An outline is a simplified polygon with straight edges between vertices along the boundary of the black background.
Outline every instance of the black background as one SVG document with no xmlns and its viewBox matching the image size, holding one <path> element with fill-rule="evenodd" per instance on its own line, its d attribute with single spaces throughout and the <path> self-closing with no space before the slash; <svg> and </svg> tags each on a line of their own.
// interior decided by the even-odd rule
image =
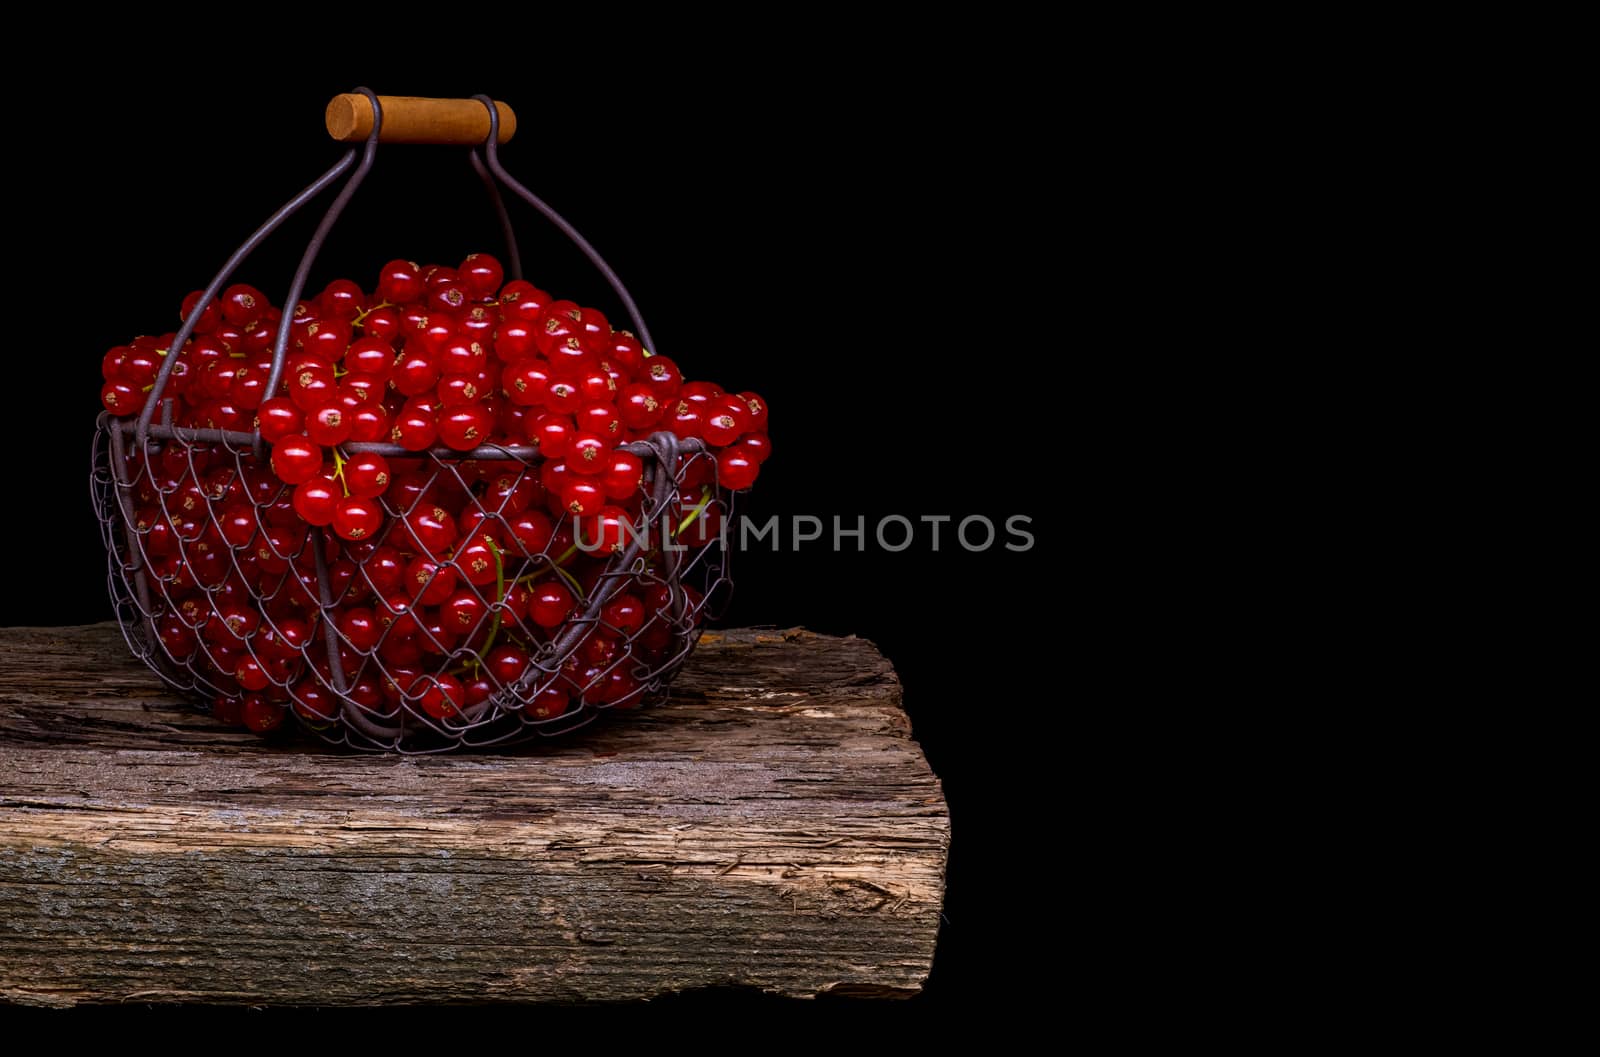
<svg viewBox="0 0 1600 1057">
<path fill-rule="evenodd" d="M 257 223 L 338 157 L 320 125 L 327 97 L 362 82 L 383 93 L 460 96 L 485 91 L 516 106 L 520 131 L 502 153 L 507 167 L 583 231 L 630 285 L 660 347 L 692 376 L 762 393 L 771 404 L 774 453 L 746 509 L 755 516 L 953 515 L 1031 516 L 1032 552 L 964 552 L 947 526 L 937 554 L 925 530 L 909 552 L 762 549 L 739 556 L 729 624 L 797 625 L 873 639 L 899 668 L 916 734 L 945 785 L 953 826 L 945 928 L 925 995 L 890 1007 L 693 996 L 656 1005 L 800 1015 L 821 1008 L 904 1023 L 1020 1002 L 1017 954 L 1048 943 L 1060 877 L 1032 876 L 1014 836 L 1038 817 L 1068 818 L 1044 736 L 1063 710 L 1067 590 L 1056 525 L 1070 490 L 1064 425 L 1075 398 L 1061 287 L 1069 246 L 1049 190 L 1064 180 L 1059 130 L 1019 57 L 980 40 L 931 51 L 831 32 L 786 59 L 752 47 L 664 54 L 586 39 L 581 63 L 529 52 L 459 61 L 228 62 L 223 55 L 171 69 L 142 55 L 73 68 L 20 131 L 11 170 L 25 185 L 13 203 L 8 372 L 28 443 L 8 459 L 7 578 L 0 614 L 4 624 L 76 624 L 109 618 L 101 550 L 86 491 L 101 353 L 134 335 L 175 329 L 180 298 L 201 285 Z M 392 256 L 453 264 L 473 249 L 499 253 L 496 227 L 462 150 L 389 146 L 330 242 L 309 289 L 346 274 L 370 288 L 378 265 Z M 528 279 L 623 321 L 605 284 L 531 210 L 514 205 Z M 280 300 L 313 221 L 306 217 L 282 230 L 238 275 Z M 78 134 L 60 135 L 64 116 L 77 116 Z"/>
</svg>

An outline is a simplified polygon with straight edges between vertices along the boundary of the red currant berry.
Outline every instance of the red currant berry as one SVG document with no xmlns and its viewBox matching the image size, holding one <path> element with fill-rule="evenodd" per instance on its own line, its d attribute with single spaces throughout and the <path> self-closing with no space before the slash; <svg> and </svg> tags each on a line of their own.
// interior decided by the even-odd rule
<svg viewBox="0 0 1600 1057">
<path fill-rule="evenodd" d="M 630 429 L 644 431 L 656 428 L 662 420 L 666 401 L 659 399 L 653 386 L 642 383 L 635 383 L 623 388 L 617 409 L 622 422 Z"/>
<path fill-rule="evenodd" d="M 442 408 L 451 409 L 467 406 L 476 402 L 483 394 L 478 385 L 477 375 L 457 374 L 443 377 L 437 387 L 438 402 Z"/>
<path fill-rule="evenodd" d="M 550 542 L 554 531 L 553 523 L 549 517 L 539 511 L 529 510 L 521 513 L 510 520 L 510 526 L 513 537 L 517 542 L 530 556 L 542 553 Z"/>
<path fill-rule="evenodd" d="M 569 417 L 552 413 L 546 413 L 536 418 L 529 432 L 529 442 L 537 446 L 540 454 L 547 460 L 559 460 L 566 454 L 575 429 L 572 421 Z"/>
<path fill-rule="evenodd" d="M 258 517 L 255 508 L 246 502 L 229 503 L 218 517 L 218 529 L 224 540 L 232 547 L 241 548 L 249 545 L 254 538 L 259 526 Z M 152 524 L 152 531 L 157 525 L 168 526 L 168 522 L 160 521 Z"/>
<path fill-rule="evenodd" d="M 365 336 L 352 343 L 346 353 L 343 361 L 345 369 L 352 372 L 387 378 L 391 372 L 394 365 L 395 355 L 393 348 L 388 342 L 372 336 Z"/>
<path fill-rule="evenodd" d="M 347 695 L 352 702 L 365 711 L 376 714 L 384 714 L 388 712 L 378 678 L 371 676 L 361 676 L 350 686 Z"/>
<path fill-rule="evenodd" d="M 600 508 L 596 514 L 577 518 L 574 523 L 575 540 L 578 548 L 588 554 L 609 555 L 623 550 L 628 539 L 635 534 L 632 522 L 626 511 L 611 504 Z"/>
<path fill-rule="evenodd" d="M 321 448 L 304 435 L 291 435 L 280 440 L 273 446 L 271 460 L 273 470 L 280 480 L 293 486 L 310 480 L 322 471 L 323 455 Z"/>
<path fill-rule="evenodd" d="M 252 366 L 248 365 L 239 367 L 234 376 L 229 398 L 234 405 L 248 411 L 257 410 L 266 396 L 266 385 L 270 370 L 270 364 Z"/>
<path fill-rule="evenodd" d="M 306 329 L 306 337 L 303 343 L 304 349 L 329 364 L 337 363 L 344 358 L 352 339 L 352 326 L 348 320 L 336 319 L 325 319 L 309 324 Z"/>
<path fill-rule="evenodd" d="M 307 413 L 305 420 L 305 433 L 316 443 L 325 447 L 337 446 L 350 439 L 353 428 L 353 412 L 359 404 L 347 406 L 345 398 L 336 392 L 329 398 Z"/>
<path fill-rule="evenodd" d="M 385 265 L 380 273 L 377 290 L 380 299 L 393 305 L 408 304 L 419 300 L 425 291 L 425 284 L 420 270 L 415 263 L 401 260 L 392 260 Z"/>
<path fill-rule="evenodd" d="M 272 680 L 265 666 L 255 658 L 247 656 L 240 660 L 234 672 L 234 677 L 242 689 L 250 691 L 261 691 L 271 685 Z"/>
<path fill-rule="evenodd" d="M 540 406 L 544 404 L 551 381 L 546 360 L 527 358 L 509 364 L 502 373 L 501 382 L 503 390 L 513 403 L 524 406 Z"/>
<path fill-rule="evenodd" d="M 361 540 L 373 538 L 382 526 L 384 519 L 383 507 L 376 501 L 351 495 L 339 500 L 332 521 L 335 533 L 341 538 L 347 540 Z"/>
<path fill-rule="evenodd" d="M 439 439 L 456 451 L 468 451 L 491 440 L 494 423 L 493 413 L 482 404 L 477 404 L 446 409 L 438 415 L 437 426 Z"/>
<path fill-rule="evenodd" d="M 216 302 L 212 301 L 207 303 L 201 312 L 192 333 L 198 335 L 206 334 L 215 329 L 220 319 L 220 310 Z M 183 300 L 180 312 L 180 318 L 185 321 L 189 320 L 204 293 L 202 290 L 196 290 L 187 295 Z"/>
<path fill-rule="evenodd" d="M 770 454 L 770 441 L 765 433 L 750 433 L 739 439 L 735 445 L 757 464 L 764 463 Z"/>
<path fill-rule="evenodd" d="M 347 279 L 336 279 L 329 283 L 317 300 L 317 307 L 323 318 L 337 320 L 353 320 L 365 307 L 365 295 L 357 284 Z"/>
<path fill-rule="evenodd" d="M 612 444 L 605 437 L 591 433 L 575 432 L 569 441 L 565 456 L 569 468 L 575 473 L 586 476 L 600 475 L 610 469 Z"/>
<path fill-rule="evenodd" d="M 499 682 L 501 686 L 509 686 L 527 670 L 530 660 L 526 651 L 516 646 L 508 644 L 495 648 L 485 659 L 485 665 L 490 672 Z"/>
<path fill-rule="evenodd" d="M 653 356 L 646 360 L 644 368 L 640 373 L 640 381 L 647 385 L 661 403 L 666 404 L 678 395 L 682 385 L 682 375 L 674 362 L 663 356 Z"/>
<path fill-rule="evenodd" d="M 579 516 L 597 514 L 605 504 L 606 497 L 599 484 L 590 479 L 578 477 L 564 483 L 561 496 L 564 509 L 572 515 Z"/>
<path fill-rule="evenodd" d="M 438 556 L 446 554 L 459 536 L 455 519 L 442 506 L 424 504 L 404 519 L 402 537 L 417 551 L 426 556 Z"/>
<path fill-rule="evenodd" d="M 681 439 L 696 438 L 701 436 L 704 424 L 701 413 L 690 401 L 680 399 L 667 419 L 667 427 Z"/>
<path fill-rule="evenodd" d="M 343 494 L 338 484 L 332 477 L 321 474 L 296 486 L 292 500 L 295 512 L 308 524 L 316 526 L 326 526 L 332 523 L 337 505 Z"/>
<path fill-rule="evenodd" d="M 462 577 L 474 585 L 483 586 L 495 583 L 503 572 L 503 559 L 498 556 L 500 545 L 485 533 L 477 533 L 458 546 L 452 559 L 454 564 L 461 572 Z"/>
<path fill-rule="evenodd" d="M 500 263 L 493 257 L 487 254 L 475 253 L 467 256 L 458 269 L 461 283 L 471 297 L 477 299 L 492 297 L 500 290 L 504 277 L 504 270 Z"/>
<path fill-rule="evenodd" d="M 225 399 L 231 396 L 233 381 L 240 366 L 239 362 L 231 359 L 211 363 L 198 376 L 196 387 L 202 396 L 212 399 Z"/>
<path fill-rule="evenodd" d="M 118 416 L 130 416 L 143 410 L 147 395 L 124 382 L 114 381 L 105 383 L 101 391 L 102 405 L 111 413 Z"/>
<path fill-rule="evenodd" d="M 507 319 L 533 324 L 539 321 L 545 308 L 552 302 L 551 295 L 524 280 L 514 280 L 505 285 L 500 295 L 500 303 Z"/>
<path fill-rule="evenodd" d="M 561 582 L 549 582 L 534 587 L 532 600 L 529 607 L 530 618 L 539 626 L 546 629 L 552 629 L 562 624 L 570 614 L 574 605 L 574 598 L 570 590 Z"/>
<path fill-rule="evenodd" d="M 447 601 L 457 587 L 457 573 L 453 566 L 435 562 L 423 557 L 417 557 L 405 569 L 405 579 L 410 591 L 417 596 L 417 605 L 438 606 Z"/>
<path fill-rule="evenodd" d="M 365 607 L 357 607 L 343 612 L 339 617 L 337 623 L 338 629 L 352 648 L 362 653 L 368 653 L 377 647 L 382 636 L 384 628 L 373 611 Z"/>
<path fill-rule="evenodd" d="M 417 396 L 432 390 L 437 386 L 440 376 L 440 372 L 429 353 L 408 347 L 395 364 L 392 376 L 392 385 L 404 396 Z"/>
<path fill-rule="evenodd" d="M 485 671 L 480 671 L 475 678 L 467 678 L 464 684 L 467 708 L 478 705 L 492 697 L 497 690 L 496 685 Z"/>
<path fill-rule="evenodd" d="M 759 473 L 759 463 L 744 449 L 738 446 L 724 450 L 717 455 L 718 481 L 722 487 L 736 491 L 750 488 Z"/>
<path fill-rule="evenodd" d="M 400 312 L 393 306 L 381 306 L 371 309 L 358 324 L 362 329 L 366 337 L 382 341 L 392 346 L 402 332 L 403 321 Z"/>
<path fill-rule="evenodd" d="M 466 700 L 466 689 L 457 677 L 447 674 L 428 675 L 412 684 L 408 692 L 415 697 L 422 711 L 435 720 L 445 720 L 457 717 Z"/>
<path fill-rule="evenodd" d="M 512 514 L 527 510 L 539 497 L 540 487 L 531 470 L 522 470 L 503 473 L 490 480 L 488 488 L 482 498 L 485 508 L 496 513 Z"/>
<path fill-rule="evenodd" d="M 541 350 L 547 354 L 571 337 L 581 348 L 581 342 L 577 342 L 580 329 L 581 310 L 575 303 L 567 300 L 557 300 L 548 304 L 542 312 L 537 325 L 536 337 Z"/>
<path fill-rule="evenodd" d="M 599 685 L 587 693 L 588 698 L 598 703 L 620 708 L 636 708 L 641 701 L 643 688 L 632 674 L 624 667 L 617 667 L 599 677 Z"/>
<path fill-rule="evenodd" d="M 301 365 L 295 370 L 286 372 L 289 395 L 294 404 L 302 410 L 309 412 L 325 404 L 337 391 L 337 382 L 331 364 Z"/>
<path fill-rule="evenodd" d="M 464 334 L 457 334 L 434 354 L 434 361 L 442 375 L 461 374 L 472 375 L 486 368 L 488 364 L 487 353 L 482 343 Z"/>
<path fill-rule="evenodd" d="M 461 589 L 450 596 L 439 608 L 444 624 L 460 635 L 464 636 L 472 634 L 483 620 L 487 611 L 484 603 L 475 593 L 467 589 Z"/>
<path fill-rule="evenodd" d="M 422 451 L 432 446 L 438 438 L 435 414 L 429 405 L 414 398 L 405 404 L 392 422 L 391 433 L 392 441 L 409 451 Z"/>
<path fill-rule="evenodd" d="M 588 404 L 581 408 L 576 417 L 578 428 L 582 431 L 610 438 L 614 444 L 621 436 L 621 418 L 614 404 L 597 402 Z"/>
<path fill-rule="evenodd" d="M 582 401 L 586 404 L 597 403 L 608 404 L 613 402 L 617 395 L 617 386 L 610 374 L 601 370 L 591 370 L 578 379 L 577 383 Z"/>
<path fill-rule="evenodd" d="M 221 313 L 224 320 L 235 327 L 244 328 L 254 325 L 269 306 L 269 301 L 259 290 L 245 284 L 234 284 L 223 292 L 220 304 Z"/>
<path fill-rule="evenodd" d="M 469 303 L 469 295 L 456 279 L 444 278 L 436 284 L 430 281 L 425 303 L 430 314 L 441 314 L 453 316 L 465 310 Z"/>
<path fill-rule="evenodd" d="M 642 601 L 635 595 L 625 593 L 615 597 L 602 608 L 601 620 L 625 637 L 633 635 L 642 628 L 645 615 Z"/>
<path fill-rule="evenodd" d="M 580 409 L 584 401 L 579 387 L 571 382 L 558 380 L 550 383 L 545 390 L 543 404 L 554 414 L 571 415 Z"/>
<path fill-rule="evenodd" d="M 302 719 L 313 725 L 319 725 L 333 720 L 337 713 L 338 704 L 332 694 L 316 680 L 308 678 L 291 689 L 294 710 Z"/>
<path fill-rule="evenodd" d="M 564 687 L 550 686 L 540 691 L 526 707 L 527 713 L 535 719 L 544 720 L 557 718 L 567 711 L 569 704 L 569 693 Z"/>
<path fill-rule="evenodd" d="M 742 431 L 736 417 L 723 408 L 712 407 L 700 422 L 701 434 L 707 443 L 714 447 L 724 447 L 734 442 Z"/>
<path fill-rule="evenodd" d="M 241 703 L 239 709 L 240 716 L 245 726 L 255 733 L 262 734 L 268 733 L 280 727 L 286 715 L 286 709 L 282 704 L 270 701 L 257 694 L 246 695 Z"/>
<path fill-rule="evenodd" d="M 351 496 L 366 499 L 375 499 L 386 492 L 391 479 L 388 461 L 377 453 L 359 452 L 346 461 L 343 468 L 344 484 Z"/>
<path fill-rule="evenodd" d="M 645 360 L 640 342 L 630 331 L 613 331 L 610 342 L 603 354 L 610 363 L 626 377 L 632 378 L 637 376 Z"/>
<path fill-rule="evenodd" d="M 392 594 L 398 589 L 406 574 L 406 566 L 399 552 L 393 547 L 385 545 L 377 548 L 361 565 L 367 583 L 375 593 L 382 595 Z"/>
<path fill-rule="evenodd" d="M 601 484 L 606 495 L 613 499 L 626 499 L 638 492 L 643 483 L 643 459 L 629 452 L 617 450 L 610 453 L 609 464 L 605 471 Z"/>
<path fill-rule="evenodd" d="M 390 427 L 389 413 L 384 406 L 369 401 L 352 413 L 351 441 L 366 443 L 389 439 Z"/>
<path fill-rule="evenodd" d="M 620 657 L 624 651 L 620 639 L 616 636 L 597 629 L 582 644 L 578 652 L 579 658 L 587 665 L 604 668 L 608 666 Z"/>
<path fill-rule="evenodd" d="M 749 430 L 764 433 L 768 432 L 767 424 L 768 414 L 766 402 L 755 393 L 746 391 L 737 395 L 743 401 L 750 413 Z"/>
<path fill-rule="evenodd" d="M 495 354 L 503 363 L 511 364 L 533 356 L 537 351 L 533 325 L 511 318 L 495 329 L 492 340 Z"/>
<path fill-rule="evenodd" d="M 118 379 L 138 389 L 154 383 L 160 367 L 160 356 L 156 353 L 139 349 L 129 349 L 122 361 Z"/>
</svg>

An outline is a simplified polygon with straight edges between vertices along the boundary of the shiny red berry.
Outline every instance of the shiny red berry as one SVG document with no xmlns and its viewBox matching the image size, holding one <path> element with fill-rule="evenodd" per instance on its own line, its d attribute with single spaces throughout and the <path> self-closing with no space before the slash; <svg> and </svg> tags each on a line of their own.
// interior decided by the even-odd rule
<svg viewBox="0 0 1600 1057">
<path fill-rule="evenodd" d="M 748 488 L 753 484 L 759 472 L 759 464 L 747 450 L 737 446 L 720 451 L 717 459 L 719 484 L 725 488 L 736 491 Z"/>
<path fill-rule="evenodd" d="M 384 519 L 383 507 L 375 500 L 352 496 L 339 499 L 332 521 L 334 532 L 342 539 L 356 541 L 373 538 L 382 526 Z"/>
<path fill-rule="evenodd" d="M 530 618 L 539 626 L 550 630 L 562 624 L 570 614 L 574 605 L 574 598 L 570 590 L 561 582 L 549 582 L 535 586 L 529 609 Z"/>
<path fill-rule="evenodd" d="M 442 410 L 437 419 L 438 438 L 448 446 L 458 451 L 469 451 L 491 440 L 494 423 L 494 415 L 482 403 Z"/>
<path fill-rule="evenodd" d="M 424 713 L 436 720 L 446 720 L 459 716 L 466 699 L 465 687 L 457 677 L 449 674 L 426 675 L 414 683 L 408 692 L 416 698 L 418 704 Z"/>
<path fill-rule="evenodd" d="M 567 711 L 570 700 L 569 692 L 564 687 L 550 686 L 540 691 L 526 707 L 527 714 L 538 720 L 554 719 Z"/>
<path fill-rule="evenodd" d="M 319 474 L 309 480 L 301 483 L 295 487 L 292 500 L 295 512 L 308 524 L 316 526 L 325 526 L 332 523 L 337 505 L 343 494 L 337 482 L 330 476 Z"/>
<path fill-rule="evenodd" d="M 281 726 L 286 714 L 286 709 L 282 704 L 269 701 L 256 693 L 244 697 L 239 709 L 242 721 L 246 727 L 259 734 L 265 734 Z"/>
<path fill-rule="evenodd" d="M 394 305 L 409 304 L 420 299 L 425 290 L 425 284 L 420 270 L 415 263 L 402 260 L 392 260 L 385 265 L 380 273 L 377 289 L 377 293 L 380 299 Z"/>
<path fill-rule="evenodd" d="M 274 473 L 283 481 L 292 485 L 308 481 L 320 473 L 323 465 L 323 454 L 321 448 L 304 435 L 291 435 L 277 442 L 272 449 L 271 462 Z"/>
<path fill-rule="evenodd" d="M 490 255 L 481 253 L 475 253 L 467 256 L 458 269 L 459 280 L 472 298 L 481 299 L 493 296 L 499 291 L 504 278 L 504 270 L 500 262 Z"/>
<path fill-rule="evenodd" d="M 344 485 L 352 496 L 365 499 L 375 499 L 385 493 L 392 478 L 388 462 L 382 455 L 368 452 L 358 452 L 345 462 L 343 469 Z"/>
</svg>

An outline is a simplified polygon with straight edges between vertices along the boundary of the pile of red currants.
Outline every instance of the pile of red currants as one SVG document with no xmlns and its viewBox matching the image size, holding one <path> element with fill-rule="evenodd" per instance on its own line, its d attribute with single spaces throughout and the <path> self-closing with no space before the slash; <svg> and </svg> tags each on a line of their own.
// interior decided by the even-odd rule
<svg viewBox="0 0 1600 1057">
<path fill-rule="evenodd" d="M 693 381 L 599 313 L 505 276 L 495 258 L 476 253 L 454 268 L 390 261 L 370 295 L 345 278 L 295 306 L 281 365 L 273 358 L 283 313 L 252 287 L 234 284 L 210 304 L 197 291 L 182 302 L 183 320 L 198 312 L 191 339 L 175 350 L 176 334 L 138 338 L 103 358 L 106 496 L 122 515 L 107 520 L 115 592 L 149 631 L 148 658 L 170 680 L 204 692 L 219 717 L 263 733 L 280 727 L 289 711 L 328 736 L 369 747 L 482 743 L 570 727 L 602 707 L 631 707 L 659 695 L 696 638 L 708 591 L 721 583 L 719 550 L 731 493 L 751 486 L 769 452 L 766 405 L 757 395 Z M 145 449 L 134 443 L 134 420 L 154 398 L 160 413 Z"/>
</svg>

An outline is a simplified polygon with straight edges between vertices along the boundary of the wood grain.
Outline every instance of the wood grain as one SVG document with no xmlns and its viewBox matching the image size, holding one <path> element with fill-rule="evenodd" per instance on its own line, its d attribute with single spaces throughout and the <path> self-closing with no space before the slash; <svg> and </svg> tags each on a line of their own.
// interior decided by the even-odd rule
<svg viewBox="0 0 1600 1057">
<path fill-rule="evenodd" d="M 803 998 L 831 992 L 900 997 L 918 992 L 929 971 L 940 915 L 950 822 L 939 784 L 911 735 L 894 670 L 868 641 L 795 631 L 710 634 L 681 675 L 668 705 L 602 722 L 569 738 L 503 754 L 418 758 L 354 756 L 317 748 L 266 745 L 188 710 L 128 655 L 114 624 L 54 629 L 0 629 L 0 1001 L 46 1005 L 129 1001 L 339 1005 L 409 1002 L 592 1001 L 640 999 L 692 988 L 732 985 Z"/>
</svg>

